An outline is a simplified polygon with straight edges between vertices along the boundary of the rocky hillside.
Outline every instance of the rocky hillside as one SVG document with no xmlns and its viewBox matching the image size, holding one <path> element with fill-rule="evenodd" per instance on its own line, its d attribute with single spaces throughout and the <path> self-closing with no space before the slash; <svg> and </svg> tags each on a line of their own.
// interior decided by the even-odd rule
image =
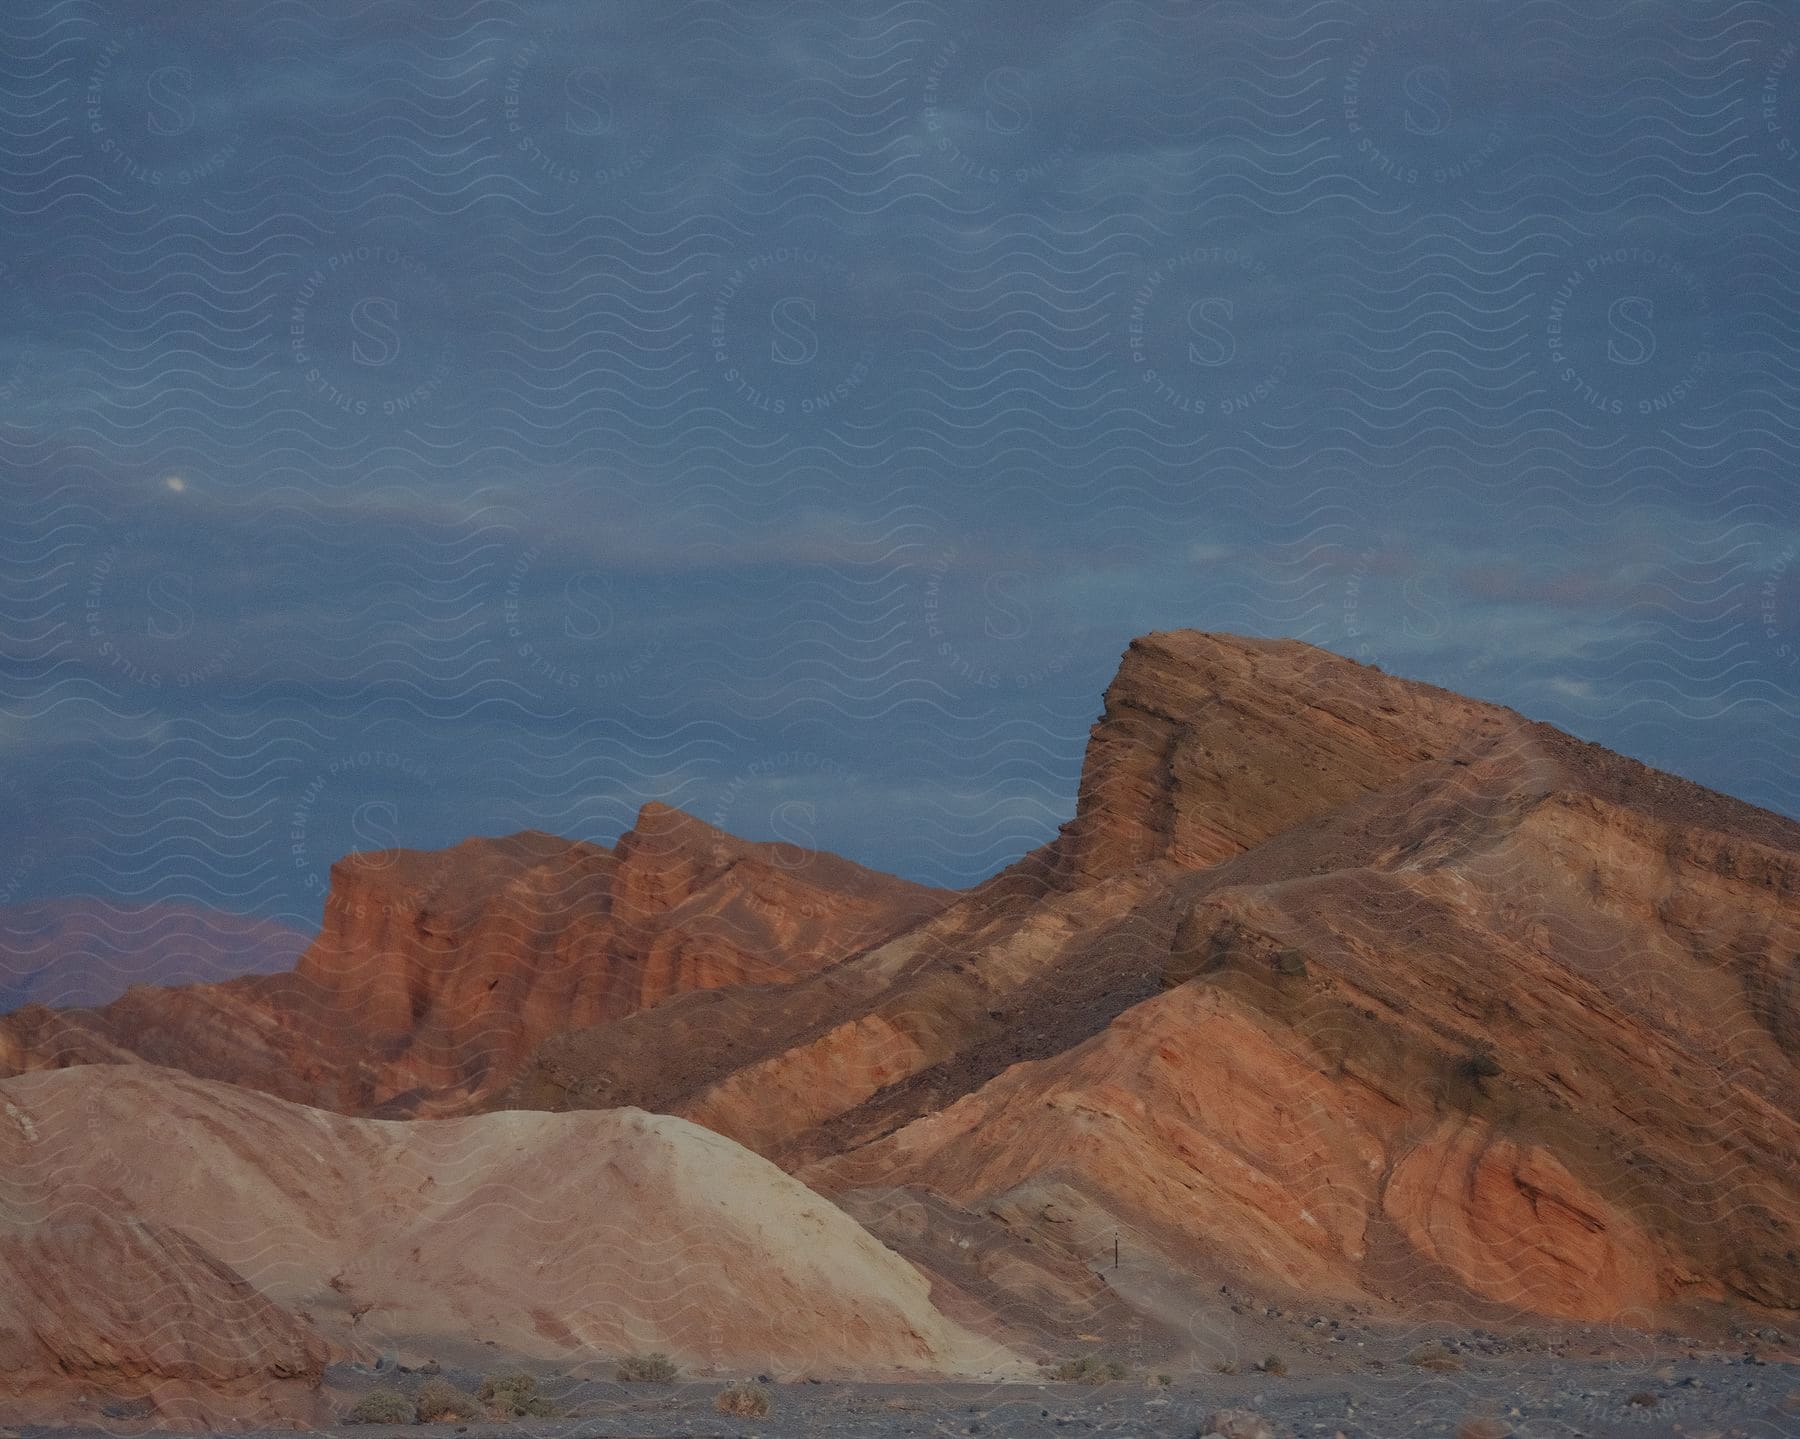
<svg viewBox="0 0 1800 1439">
<path fill-rule="evenodd" d="M 402 1230 L 319 1229 L 310 1212 L 340 1212 L 301 1179 L 245 1182 L 259 1197 L 241 1235 L 198 1177 L 144 1208 L 145 1175 L 109 1176 L 106 1202 L 144 1219 L 142 1231 L 51 1234 L 70 1211 L 31 1220 L 0 1255 L 52 1315 L 76 1313 L 42 1278 L 64 1255 L 116 1251 L 149 1292 L 177 1282 L 195 1305 L 242 1301 L 255 1345 L 227 1357 L 222 1394 L 264 1375 L 274 1392 L 304 1392 L 317 1355 L 303 1328 L 345 1309 L 355 1334 L 480 1333 L 529 1346 L 511 1266 L 554 1291 L 567 1237 L 547 1220 L 491 1260 L 488 1201 L 523 1174 L 577 1206 L 561 1175 L 599 1184 L 583 1155 L 612 1129 L 555 1129 L 556 1121 L 676 1125 L 686 1178 L 644 1200 L 708 1186 L 711 1166 L 753 1190 L 748 1149 L 807 1187 L 779 1191 L 823 1225 L 844 1222 L 918 1283 L 903 1330 L 829 1310 L 834 1343 L 923 1367 L 973 1352 L 929 1323 L 1033 1359 L 1104 1345 L 1177 1369 L 1231 1360 L 1256 1317 L 1540 1325 L 1545 1318 L 1700 1332 L 1724 1317 L 1791 1326 L 1800 1303 L 1800 827 L 1488 705 L 1293 644 L 1178 631 L 1133 642 L 1093 727 L 1074 817 L 1054 841 L 968 893 L 945 895 L 788 847 L 746 844 L 657 805 L 611 850 L 530 833 L 423 854 L 356 855 L 338 865 L 324 930 L 292 974 L 130 995 L 97 1011 L 24 1010 L 0 1023 L 0 1061 L 15 1071 L 125 1058 L 128 1069 L 27 1075 L 0 1088 L 39 1131 L 22 1096 L 82 1095 L 97 1153 L 173 1082 L 143 1060 L 362 1115 L 506 1114 L 391 1127 L 397 1149 L 347 1147 L 344 1163 L 403 1175 Z M 187 1108 L 158 1141 L 195 1176 L 277 1168 L 321 1133 L 375 1135 L 226 1088 L 174 1086 Z M 649 1292 L 698 1252 L 729 1277 L 742 1265 L 687 1229 L 653 1241 L 634 1216 L 609 1233 L 624 1292 Z M 580 1349 L 651 1335 L 675 1349 L 716 1328 L 710 1294 L 624 1331 L 553 1305 L 538 1339 Z M 629 1150 L 604 1183 L 666 1172 L 667 1155 Z M 280 1276 L 290 1232 L 311 1268 L 294 1290 Z M 105 1332 L 56 1353 L 136 1352 Z M 199 1330 L 183 1321 L 165 1330 L 177 1353 Z"/>
<path fill-rule="evenodd" d="M 505 1082 L 541 1039 L 570 1025 L 602 1025 L 683 992 L 729 986 L 785 984 L 904 929 L 946 904 L 951 896 L 793 846 L 742 842 L 667 806 L 651 804 L 613 849 L 531 833 L 471 840 L 440 853 L 400 850 L 352 855 L 334 866 L 320 934 L 290 972 L 177 988 L 139 987 L 100 1009 L 55 1010 L 32 1004 L 0 1019 L 0 1075 L 82 1063 L 144 1060 L 349 1113 L 411 1114 L 456 1111 Z"/>
<path fill-rule="evenodd" d="M 925 1192 L 1011 1239 L 1047 1240 L 1094 1260 L 1122 1233 L 1137 1265 L 1109 1282 L 1151 1318 L 1195 1322 L 1222 1282 L 1404 1313 L 1537 1314 L 1643 1323 L 1712 1303 L 1800 1307 L 1799 1088 L 1800 827 L 1481 703 L 1390 676 L 1302 645 L 1181 632 L 1134 641 L 1092 733 L 1076 816 L 1052 844 L 902 936 L 772 995 L 691 994 L 602 1031 L 553 1036 L 514 1082 L 505 1102 L 560 1107 L 624 1102 L 679 1113 L 759 1149 L 872 1218 Z"/>
</svg>

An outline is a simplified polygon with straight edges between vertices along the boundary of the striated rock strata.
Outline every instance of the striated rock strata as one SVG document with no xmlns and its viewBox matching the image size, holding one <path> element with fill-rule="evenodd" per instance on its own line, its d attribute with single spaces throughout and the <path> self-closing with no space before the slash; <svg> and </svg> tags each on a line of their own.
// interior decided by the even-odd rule
<svg viewBox="0 0 1800 1439">
<path fill-rule="evenodd" d="M 943 1313 L 1010 1352 L 1064 1356 L 1076 1342 L 1226 1359 L 1248 1296 L 1369 1317 L 1517 1323 L 1541 1317 L 1699 1328 L 1723 1312 L 1792 1314 L 1800 1271 L 1800 826 L 1487 705 L 1290 643 L 1177 631 L 1132 642 L 1092 732 L 1075 814 L 1056 839 L 972 891 L 945 896 L 786 847 L 746 845 L 657 806 L 611 851 L 530 834 L 429 855 L 356 856 L 339 866 L 326 928 L 293 975 L 127 997 L 93 1013 L 22 1012 L 0 1025 L 0 1061 L 18 1069 L 112 1058 L 169 1063 L 344 1110 L 402 1115 L 497 1109 L 479 1143 L 503 1146 L 560 1110 L 657 1111 L 746 1146 L 825 1195 L 906 1259 Z M 456 1277 L 449 1290 L 506 1292 L 473 1211 L 430 1207 L 405 1245 Z M 378 1258 L 338 1264 L 347 1307 L 379 1292 L 397 1329 L 422 1327 L 425 1302 Z M 633 1221 L 615 1235 L 622 1284 L 648 1285 L 699 1241 L 686 1230 L 647 1250 Z M 307 1251 L 346 1252 L 305 1214 L 261 1206 L 262 1223 Z M 294 1139 L 250 1109 L 219 1122 L 250 1149 Z M 705 1306 L 659 1317 L 643 1336 L 709 1335 Z M 209 1252 L 279 1304 L 264 1271 L 193 1230 Z M 423 1197 L 482 1151 L 407 1173 Z M 524 1148 L 553 1189 L 570 1154 Z M 857 1344 L 897 1335 L 833 1314 Z M 691 1144 L 696 1184 L 722 1155 Z M 562 1259 L 553 1241 L 528 1260 L 549 1274 Z M 582 1344 L 614 1331 L 569 1324 Z M 695 1248 L 729 1274 L 729 1252 Z"/>
<path fill-rule="evenodd" d="M 684 992 L 730 986 L 780 986 L 903 929 L 948 901 L 948 895 L 793 846 L 742 842 L 668 806 L 650 804 L 612 850 L 537 833 L 471 840 L 440 853 L 399 850 L 353 855 L 335 864 L 321 932 L 291 972 L 174 989 L 139 987 L 99 1010 L 50 1010 L 33 1004 L 0 1019 L 0 1074 L 82 1063 L 145 1060 L 349 1113 L 411 1114 L 455 1111 L 506 1082 L 539 1041 L 562 1028 L 606 1023 Z"/>
<path fill-rule="evenodd" d="M 1168 1275 L 1181 1280 L 1196 1326 L 1221 1282 L 1401 1314 L 1542 1315 L 1651 1324 L 1721 1303 L 1781 1310 L 1800 1306 L 1800 1130 L 1795 1041 L 1800 1034 L 1800 826 L 1486 705 L 1291 643 L 1177 632 L 1133 642 L 1091 736 L 1076 815 L 1054 842 L 901 936 L 771 995 L 690 994 L 604 1030 L 553 1035 L 512 1084 L 504 1103 L 558 1106 L 627 1102 L 682 1114 L 765 1152 L 827 1192 L 852 1195 L 899 1186 L 1003 1225 L 1015 1240 L 1056 1239 L 1100 1265 L 1118 1234 L 1138 1260 L 1113 1281 L 1149 1314 L 1172 1315 Z"/>
</svg>

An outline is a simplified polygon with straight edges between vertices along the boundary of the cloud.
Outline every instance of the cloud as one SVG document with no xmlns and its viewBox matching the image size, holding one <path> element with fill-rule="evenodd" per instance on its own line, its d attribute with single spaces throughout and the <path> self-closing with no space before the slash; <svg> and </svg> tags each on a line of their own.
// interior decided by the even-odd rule
<svg viewBox="0 0 1800 1439">
<path fill-rule="evenodd" d="M 865 803 L 833 802 L 831 842 L 939 881 L 967 883 L 1000 866 L 1067 807 L 1099 692 L 1131 633 L 1180 624 L 1296 636 L 1497 699 L 1594 717 L 1595 739 L 1646 743 L 1771 805 L 1800 808 L 1786 722 L 1800 604 L 1779 559 L 1795 542 L 1791 166 L 1778 137 L 1704 118 L 1742 113 L 1753 62 L 1722 64 L 1735 32 L 1670 0 L 1628 7 L 1599 39 L 1489 0 L 1342 9 L 1007 2 L 982 9 L 547 1 L 374 9 L 340 1 L 226 19 L 175 0 L 147 0 L 129 16 L 50 23 L 30 4 L 8 12 L 13 169 L 0 267 L 6 743 L 56 758 L 60 810 L 14 805 L 0 841 L 63 856 L 36 873 L 44 889 L 158 885 L 270 910 L 311 904 L 278 833 L 321 756 L 366 742 L 429 757 L 441 787 L 412 807 L 411 843 L 525 823 L 601 835 L 637 793 L 721 793 L 755 760 L 804 747 L 844 763 Z M 163 822 L 145 783 L 233 815 L 229 844 L 186 810 Z M 359 246 L 405 259 L 345 264 L 295 321 L 310 274 Z"/>
</svg>

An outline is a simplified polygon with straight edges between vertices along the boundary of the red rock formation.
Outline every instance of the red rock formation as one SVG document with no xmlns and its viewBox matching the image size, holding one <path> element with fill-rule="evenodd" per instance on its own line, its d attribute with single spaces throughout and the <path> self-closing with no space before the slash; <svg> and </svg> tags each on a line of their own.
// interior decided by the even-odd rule
<svg viewBox="0 0 1800 1439">
<path fill-rule="evenodd" d="M 1054 1207 L 1080 1245 L 1126 1231 L 1158 1275 L 1186 1274 L 1195 1296 L 1226 1278 L 1259 1289 L 1399 1307 L 1645 1321 L 1695 1300 L 1794 1308 L 1800 1210 L 1795 954 L 1800 953 L 1800 827 L 1488 706 L 1296 645 L 1181 632 L 1134 641 L 1093 732 L 1076 816 L 1053 843 L 910 932 L 760 1003 L 691 995 L 598 1033 L 554 1036 L 511 1089 L 510 1103 L 637 1103 L 686 1115 L 763 1150 L 829 1193 L 905 1184 L 1037 1238 Z"/>
<path fill-rule="evenodd" d="M 109 1429 L 121 1418 L 147 1419 L 169 1427 L 206 1428 L 248 1420 L 311 1423 L 327 1418 L 317 1394 L 329 1353 L 327 1344 L 302 1320 L 268 1300 L 236 1272 L 178 1230 L 139 1219 L 87 1213 L 19 1230 L 0 1230 L 0 1401 L 13 1422 L 73 1422 Z"/>
<path fill-rule="evenodd" d="M 30 1006 L 0 1020 L 0 1074 L 75 1063 L 141 1059 L 347 1112 L 415 1113 L 455 1110 L 503 1083 L 542 1038 L 565 1027 L 603 1024 L 686 991 L 727 986 L 786 984 L 907 927 L 948 901 L 949 896 L 794 846 L 741 842 L 667 806 L 650 804 L 614 849 L 529 832 L 502 839 L 475 839 L 438 853 L 400 850 L 350 856 L 334 866 L 320 934 L 291 973 L 172 990 L 138 988 L 99 1011 L 52 1011 Z"/>
<path fill-rule="evenodd" d="M 657 1109 L 730 1136 L 833 1195 L 935 1273 L 956 1313 L 1014 1341 L 1024 1312 L 1190 1331 L 1220 1285 L 1374 1306 L 1396 1315 L 1526 1315 L 1687 1324 L 1709 1303 L 1793 1310 L 1799 1237 L 1800 827 L 1489 706 L 1292 644 L 1183 633 L 1134 641 L 1094 729 L 1075 816 L 1055 842 L 953 900 L 780 846 L 747 846 L 657 807 L 612 851 L 527 835 L 426 855 L 359 856 L 339 866 L 326 929 L 295 975 L 126 999 L 94 1015 L 20 1015 L 0 1032 L 22 1061 L 178 1055 L 183 1066 L 354 1109 L 440 1113 L 459 1107 Z M 1078 1274 L 1119 1233 L 1132 1261 L 1097 1296 Z M 977 1234 L 1004 1263 L 975 1265 L 959 1243 Z"/>
<path fill-rule="evenodd" d="M 1080 785 L 1077 814 L 1045 857 L 1062 883 L 1086 883 L 1159 858 L 1193 869 L 1239 853 L 1396 779 L 1420 761 L 1464 748 L 1508 726 L 1508 712 L 1440 689 L 1406 681 L 1293 641 L 1242 639 L 1187 631 L 1153 635 L 1132 643 L 1106 693 L 1104 714 L 1092 731 Z"/>
</svg>

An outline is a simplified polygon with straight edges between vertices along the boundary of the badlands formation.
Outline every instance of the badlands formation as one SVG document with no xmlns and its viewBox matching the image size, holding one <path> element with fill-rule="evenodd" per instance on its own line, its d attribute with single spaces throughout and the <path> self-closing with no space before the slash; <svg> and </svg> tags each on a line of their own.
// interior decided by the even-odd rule
<svg viewBox="0 0 1800 1439">
<path fill-rule="evenodd" d="M 0 1389 L 9 1419 L 55 1419 L 83 1391 L 149 1395 L 167 1424 L 329 1419 L 318 1388 L 330 1355 L 373 1358 L 394 1347 L 480 1361 L 481 1352 L 567 1361 L 586 1354 L 673 1352 L 693 1366 L 864 1376 L 1017 1375 L 1021 1366 L 1003 1347 L 953 1324 L 932 1305 L 927 1279 L 831 1203 L 740 1146 L 680 1119 L 628 1109 L 578 1114 L 509 1113 L 422 1123 L 353 1119 L 147 1065 L 42 1071 L 7 1082 L 0 1103 Z"/>
<path fill-rule="evenodd" d="M 1800 1304 L 1800 965 L 1800 826 L 1487 705 L 1292 643 L 1175 631 L 1132 643 L 1091 735 L 1074 817 L 1055 840 L 969 892 L 940 893 L 789 846 L 749 844 L 657 804 L 611 849 L 537 834 L 351 857 L 336 865 L 321 934 L 291 973 L 128 994 L 95 1010 L 18 1009 L 0 1030 L 0 1397 L 51 1416 L 93 1393 L 146 1397 L 165 1423 L 321 1417 L 325 1364 L 380 1348 L 446 1356 L 476 1346 L 563 1362 L 661 1347 L 695 1372 L 1010 1376 L 1101 1339 L 1164 1369 L 1207 1368 L 1253 1302 L 1393 1324 L 1601 1322 L 1644 1329 L 1793 1321 Z"/>
<path fill-rule="evenodd" d="M 495 839 L 472 839 L 442 852 L 392 851 L 350 855 L 333 866 L 320 933 L 292 971 L 175 988 L 136 987 L 101 1009 L 54 1009 L 32 1004 L 0 1018 L 0 1072 L 141 1059 L 348 1114 L 392 1116 L 460 1112 L 507 1081 L 539 1041 L 565 1027 L 610 1022 L 691 988 L 779 984 L 829 965 L 930 915 L 953 897 L 831 857 L 734 839 L 665 805 L 651 804 L 612 849 L 531 832 Z"/>
</svg>

